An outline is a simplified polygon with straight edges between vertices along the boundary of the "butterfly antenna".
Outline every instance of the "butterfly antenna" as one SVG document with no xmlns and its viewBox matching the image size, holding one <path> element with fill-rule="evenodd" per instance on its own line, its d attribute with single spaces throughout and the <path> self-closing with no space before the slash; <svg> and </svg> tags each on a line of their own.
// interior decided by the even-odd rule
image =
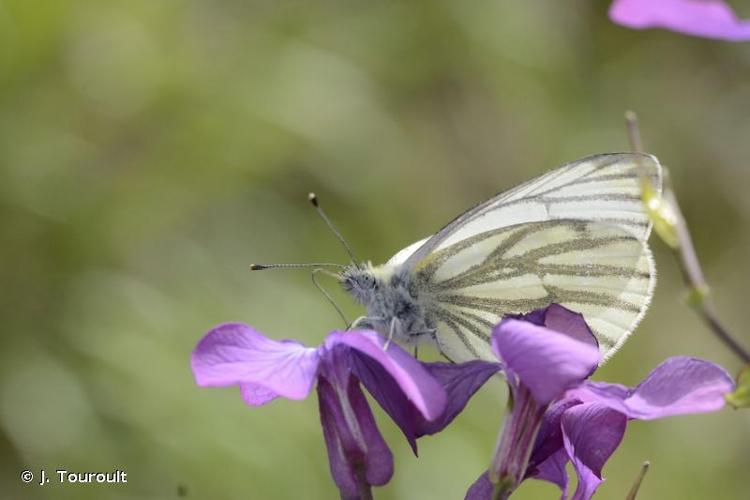
<svg viewBox="0 0 750 500">
<path fill-rule="evenodd" d="M 317 268 L 312 271 L 311 277 L 314 284 L 319 290 L 333 306 L 337 312 L 344 322 L 346 328 L 348 329 L 350 325 L 346 317 L 343 312 L 332 297 L 319 283 L 316 278 L 317 273 L 322 273 L 326 274 L 330 276 L 338 277 L 324 269 L 320 268 Z"/>
<path fill-rule="evenodd" d="M 348 266 L 332 263 L 284 263 L 282 264 L 252 264 L 249 266 L 250 270 L 255 271 L 271 269 L 285 269 L 312 268 L 334 267 L 340 269 L 344 269 Z"/>
<path fill-rule="evenodd" d="M 309 200 L 325 223 L 341 243 L 349 256 L 353 264 L 356 266 L 358 261 L 349 245 L 325 213 L 320 206 L 317 195 L 311 192 L 307 195 Z"/>
</svg>

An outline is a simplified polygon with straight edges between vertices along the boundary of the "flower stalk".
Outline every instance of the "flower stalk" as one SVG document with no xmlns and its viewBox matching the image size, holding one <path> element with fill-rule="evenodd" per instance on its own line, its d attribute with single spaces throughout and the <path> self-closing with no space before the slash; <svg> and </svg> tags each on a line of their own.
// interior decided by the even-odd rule
<svg viewBox="0 0 750 500">
<path fill-rule="evenodd" d="M 541 405 L 537 404 L 528 388 L 522 385 L 516 390 L 510 405 L 510 411 L 504 422 L 498 445 L 493 457 L 488 477 L 494 486 L 494 500 L 505 500 L 521 484 L 527 469 L 529 460 L 545 413 L 548 405 Z"/>
</svg>

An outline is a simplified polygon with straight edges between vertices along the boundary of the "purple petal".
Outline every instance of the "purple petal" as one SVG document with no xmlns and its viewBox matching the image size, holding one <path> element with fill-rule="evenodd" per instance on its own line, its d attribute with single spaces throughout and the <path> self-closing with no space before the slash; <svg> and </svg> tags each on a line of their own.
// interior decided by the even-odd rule
<svg viewBox="0 0 750 500">
<path fill-rule="evenodd" d="M 724 396 L 733 390 L 734 382 L 728 373 L 718 365 L 704 360 L 687 357 L 674 357 L 668 359 L 651 372 L 632 392 L 625 402 L 629 417 L 647 420 L 681 414 L 712 412 L 721 409 L 725 403 Z"/>
<path fill-rule="evenodd" d="M 494 492 L 494 487 L 490 480 L 488 471 L 485 471 L 470 487 L 465 496 L 465 500 L 491 500 Z"/>
<path fill-rule="evenodd" d="M 447 426 L 463 409 L 475 392 L 495 373 L 501 369 L 500 364 L 476 360 L 461 364 L 433 363 L 419 363 L 427 375 L 441 387 L 441 392 L 447 395 L 446 399 L 447 403 L 441 414 L 429 421 L 406 395 L 394 378 L 378 361 L 367 355 L 352 356 L 352 369 L 368 390 L 403 432 L 415 454 L 417 453 L 416 439 L 425 435 L 435 434 Z M 407 354 L 405 358 L 400 360 L 409 364 L 419 362 Z M 395 346 L 391 352 L 404 351 Z M 435 390 L 427 387 L 421 390 Z"/>
<path fill-rule="evenodd" d="M 493 375 L 501 370 L 501 364 L 477 360 L 459 364 L 441 363 L 422 363 L 427 370 L 440 384 L 444 389 L 447 395 L 447 405 L 443 413 L 435 420 L 426 422 L 426 426 L 423 430 L 423 434 L 435 434 L 443 429 L 460 413 L 477 390 Z"/>
<path fill-rule="evenodd" d="M 475 392 L 483 385 L 486 380 L 500 369 L 500 364 L 476 360 L 462 364 L 432 363 L 421 363 L 427 372 L 437 380 L 447 393 L 447 405 L 441 415 L 431 421 L 427 420 L 405 396 L 403 392 L 397 389 L 396 384 L 387 382 L 391 377 L 376 363 L 367 357 L 361 357 L 355 360 L 356 372 L 376 400 L 403 432 L 415 454 L 417 454 L 416 438 L 441 432 L 463 409 Z"/>
<path fill-rule="evenodd" d="M 561 425 L 561 418 L 565 411 L 575 405 L 581 404 L 581 401 L 571 398 L 568 398 L 554 402 L 544 415 L 529 462 L 526 473 L 526 477 L 534 477 L 542 479 L 539 475 L 538 471 L 547 460 L 554 455 L 563 450 L 564 446 Z M 561 486 L 561 482 L 545 479 L 555 483 Z M 567 475 L 565 475 L 565 484 L 567 484 Z"/>
<path fill-rule="evenodd" d="M 612 384 L 604 382 L 592 381 L 586 380 L 582 385 L 567 392 L 564 397 L 565 400 L 576 400 L 580 402 L 598 402 L 604 404 L 613 409 L 627 415 L 629 411 L 624 401 L 631 395 L 631 389 L 625 386 L 618 384 Z"/>
<path fill-rule="evenodd" d="M 599 397 L 607 399 L 625 400 L 630 396 L 632 389 L 621 384 L 617 384 L 604 382 L 594 381 L 585 381 L 583 386 L 591 393 L 595 394 Z M 577 390 L 574 389 L 567 394 L 569 395 L 577 395 Z M 585 401 L 592 400 L 589 396 Z"/>
<path fill-rule="evenodd" d="M 260 385 L 251 383 L 241 383 L 240 388 L 241 394 L 246 403 L 252 406 L 261 406 L 266 404 L 277 398 L 278 394 Z"/>
<path fill-rule="evenodd" d="M 598 349 L 587 343 L 582 342 L 553 330 L 516 319 L 505 319 L 493 330 L 492 343 L 494 351 L 509 370 L 518 376 L 520 382 L 529 387 L 536 401 L 541 405 L 546 404 L 558 397 L 566 390 L 578 385 L 595 370 L 601 357 Z"/>
<path fill-rule="evenodd" d="M 686 357 L 674 357 L 668 359 L 652 371 L 639 385 L 632 390 L 620 385 L 586 381 L 581 387 L 568 392 L 566 396 L 589 402 L 597 401 L 625 414 L 632 419 L 648 420 L 683 414 L 712 412 L 721 409 L 725 403 L 724 396 L 733 390 L 734 384 L 732 379 L 724 369 L 713 363 L 701 359 Z"/>
<path fill-rule="evenodd" d="M 333 478 L 341 493 L 341 498 L 355 497 L 358 490 L 358 479 L 345 450 L 338 429 L 347 426 L 335 391 L 325 379 L 320 378 L 317 388 L 320 418 L 329 461 L 329 467 Z"/>
<path fill-rule="evenodd" d="M 598 348 L 598 341 L 584 319 L 583 315 L 570 310 L 558 304 L 553 303 L 544 308 L 532 311 L 528 313 L 519 315 L 508 315 L 507 317 L 523 320 L 561 333 Z"/>
<path fill-rule="evenodd" d="M 371 485 L 383 485 L 389 481 L 393 473 L 393 457 L 377 427 L 366 399 L 355 378 L 350 376 L 341 391 L 337 391 L 325 377 L 319 378 L 318 391 L 321 422 L 328 453 L 331 473 L 341 493 L 343 499 L 360 499 L 360 484 Z M 341 399 L 341 392 L 346 395 L 344 400 Z"/>
<path fill-rule="evenodd" d="M 587 403 L 574 406 L 565 411 L 561 420 L 565 449 L 575 468 L 578 478 L 578 486 L 573 496 L 573 500 L 586 500 L 592 497 L 597 488 L 602 481 L 601 472 L 605 463 L 619 445 L 624 434 L 627 422 L 626 416 L 602 404 L 596 403 Z"/>
<path fill-rule="evenodd" d="M 246 325 L 237 323 L 231 323 L 218 326 L 209 331 L 200 341 L 192 353 L 191 366 L 198 386 L 218 386 L 241 385 L 243 396 L 246 402 L 253 405 L 264 404 L 279 395 L 291 399 L 304 399 L 309 393 L 315 380 L 319 361 L 319 357 L 316 349 L 307 348 L 297 342 L 289 341 L 273 341 Z"/>
<path fill-rule="evenodd" d="M 566 466 L 569 459 L 566 450 L 561 448 L 555 453 L 551 455 L 545 460 L 536 466 L 536 471 L 531 477 L 553 483 L 559 487 L 561 491 L 561 499 L 563 500 L 567 497 L 568 481 L 568 475 L 566 470 Z"/>
<path fill-rule="evenodd" d="M 552 304 L 546 308 L 545 321 L 544 326 L 550 329 L 566 335 L 577 340 L 590 345 L 599 349 L 598 341 L 584 319 L 583 315 L 572 311 L 558 304 Z"/>
<path fill-rule="evenodd" d="M 446 393 L 440 385 L 415 358 L 392 342 L 385 350 L 386 341 L 374 331 L 362 330 L 360 331 L 338 332 L 331 333 L 326 340 L 325 347 L 329 351 L 339 344 L 350 347 L 354 359 L 364 356 L 369 368 L 355 373 L 371 393 L 377 385 L 385 385 L 387 395 L 401 392 L 427 420 L 433 420 L 440 416 L 444 410 L 447 402 Z M 377 364 L 391 378 L 381 377 L 382 373 L 371 370 Z M 364 366 L 360 363 L 352 367 L 358 369 Z"/>
<path fill-rule="evenodd" d="M 609 16 L 614 22 L 624 26 L 637 29 L 650 28 L 664 28 L 690 35 L 732 41 L 750 40 L 750 21 L 740 20 L 732 10 L 723 0 L 615 0 L 609 9 Z"/>
</svg>

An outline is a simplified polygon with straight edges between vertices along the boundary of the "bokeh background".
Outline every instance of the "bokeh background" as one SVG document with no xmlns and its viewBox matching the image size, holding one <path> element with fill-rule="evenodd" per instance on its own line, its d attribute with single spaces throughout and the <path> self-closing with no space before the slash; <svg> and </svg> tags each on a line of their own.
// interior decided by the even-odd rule
<svg viewBox="0 0 750 500">
<path fill-rule="evenodd" d="M 250 262 L 345 261 L 345 255 L 305 200 L 314 190 L 359 255 L 378 264 L 402 247 L 429 234 L 474 203 L 563 162 L 594 153 L 628 149 L 622 116 L 626 108 L 639 111 L 646 147 L 669 166 L 724 321 L 746 345 L 750 238 L 750 46 L 696 39 L 661 31 L 631 31 L 609 23 L 606 0 L 498 2 L 218 1 L 185 0 L 59 1 L 1 0 L 0 5 L 0 299 L 0 497 L 10 499 L 239 499 L 336 498 L 329 474 L 314 397 L 304 402 L 278 401 L 259 410 L 245 406 L 234 389 L 198 389 L 189 370 L 189 353 L 206 329 L 225 320 L 245 321 L 276 338 L 293 337 L 314 345 L 341 322 L 304 271 L 248 272 Z M 750 453 L 750 412 L 727 411 L 630 425 L 624 444 L 608 464 L 598 499 L 623 498 L 644 459 L 653 462 L 639 499 L 746 498 Z M 421 458 L 415 459 L 392 423 L 379 419 L 397 460 L 393 481 L 375 493 L 379 499 L 459 499 L 488 462 L 503 413 L 505 390 L 496 382 L 486 387 L 447 431 L 421 441 Z M 665 357 L 680 354 L 708 357 L 735 372 L 740 365 L 685 306 L 677 265 L 659 241 L 653 240 L 660 277 L 652 308 L 634 337 L 595 377 L 634 385 Z M 23 485 L 17 476 L 23 470 L 128 471 L 127 485 Z M 517 498 L 557 498 L 553 486 L 528 481 Z M 334 293 L 351 317 L 359 312 L 347 297 Z"/>
</svg>

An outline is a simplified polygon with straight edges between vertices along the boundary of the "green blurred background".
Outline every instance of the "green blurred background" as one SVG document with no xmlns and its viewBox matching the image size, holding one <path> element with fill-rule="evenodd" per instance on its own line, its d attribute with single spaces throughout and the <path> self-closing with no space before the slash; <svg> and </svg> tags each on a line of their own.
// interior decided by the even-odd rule
<svg viewBox="0 0 750 500">
<path fill-rule="evenodd" d="M 750 45 L 720 43 L 659 31 L 629 31 L 608 22 L 606 0 L 498 2 L 270 2 L 177 0 L 77 1 L 0 0 L 0 261 L 2 333 L 0 356 L 0 499 L 243 499 L 334 498 L 338 495 L 329 476 L 314 396 L 305 402 L 278 401 L 264 408 L 245 407 L 236 389 L 198 389 L 189 368 L 189 353 L 205 331 L 221 321 L 242 320 L 277 338 L 293 337 L 313 345 L 341 322 L 303 271 L 248 273 L 250 262 L 345 261 L 345 255 L 305 200 L 314 190 L 360 256 L 379 264 L 400 248 L 429 234 L 473 203 L 564 162 L 592 153 L 628 149 L 621 115 L 628 108 L 639 111 L 646 147 L 669 166 L 725 322 L 748 346 L 746 324 L 750 242 L 750 119 Z M 598 498 L 623 498 L 643 459 L 653 462 L 639 499 L 746 498 L 750 463 L 750 413 L 729 411 L 630 425 L 624 444 L 608 464 Z M 379 419 L 396 457 L 396 472 L 390 484 L 376 492 L 378 499 L 458 499 L 488 463 L 502 414 L 505 390 L 496 382 L 486 387 L 446 432 L 421 441 L 421 458 L 415 459 L 392 423 Z M 634 385 L 665 357 L 680 354 L 707 357 L 735 372 L 740 365 L 683 304 L 679 272 L 669 253 L 654 239 L 660 278 L 652 308 L 636 334 L 596 378 Z M 127 470 L 127 485 L 23 485 L 18 477 L 22 468 L 88 471 Z M 557 498 L 553 486 L 528 481 L 517 498 Z M 335 293 L 351 317 L 359 312 L 349 299 Z"/>
</svg>

